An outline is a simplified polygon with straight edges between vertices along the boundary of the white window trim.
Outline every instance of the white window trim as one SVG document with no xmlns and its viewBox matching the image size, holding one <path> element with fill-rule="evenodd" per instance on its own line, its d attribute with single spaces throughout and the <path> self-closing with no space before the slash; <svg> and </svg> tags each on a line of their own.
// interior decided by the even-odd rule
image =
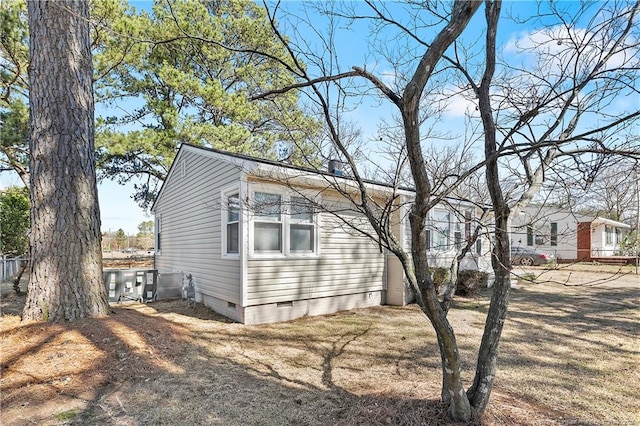
<svg viewBox="0 0 640 426">
<path fill-rule="evenodd" d="M 220 211 L 221 227 L 221 257 L 228 259 L 238 259 L 242 250 L 243 245 L 242 234 L 242 229 L 243 211 L 242 202 L 240 202 L 240 208 L 238 224 L 238 253 L 227 253 L 227 242 L 228 206 L 228 200 L 231 195 L 237 194 L 242 201 L 242 193 L 239 186 L 232 186 L 234 187 L 229 187 L 222 190 L 220 196 L 220 203 L 221 207 Z"/>
<path fill-rule="evenodd" d="M 614 227 L 610 225 L 605 225 L 604 228 L 604 246 L 607 247 L 615 247 L 616 244 L 615 239 L 615 227 Z M 608 229 L 610 229 L 610 232 L 608 232 Z"/>
<path fill-rule="evenodd" d="M 430 237 L 432 239 L 429 251 L 432 253 L 446 253 L 455 250 L 455 241 L 453 241 L 453 221 L 452 217 L 455 217 L 455 213 L 448 209 L 436 207 L 430 211 L 429 218 L 431 234 Z M 438 224 L 443 222 L 439 220 L 436 222 L 436 213 L 444 213 L 448 215 L 448 235 L 445 236 L 446 244 L 444 248 L 437 245 L 434 239 L 437 234 L 444 235 L 439 229 Z"/>
<path fill-rule="evenodd" d="M 297 223 L 291 220 L 290 213 L 290 201 L 292 197 L 303 197 L 312 200 L 316 203 L 319 203 L 319 195 L 312 191 L 294 190 L 282 186 L 259 183 L 250 184 L 249 196 L 249 200 L 255 200 L 255 192 L 261 192 L 280 195 L 282 204 L 281 213 L 281 234 L 282 248 L 281 252 L 255 252 L 254 243 L 255 230 L 254 232 L 255 215 L 251 213 L 248 214 L 249 219 L 248 228 L 249 235 L 248 242 L 248 256 L 252 259 L 280 259 L 287 258 L 291 259 L 304 258 L 315 258 L 320 257 L 320 231 L 321 227 L 320 220 L 320 215 L 318 211 L 314 211 L 312 223 L 314 227 L 313 232 L 313 242 L 314 250 L 310 252 L 296 252 L 290 250 L 290 223 Z"/>
</svg>

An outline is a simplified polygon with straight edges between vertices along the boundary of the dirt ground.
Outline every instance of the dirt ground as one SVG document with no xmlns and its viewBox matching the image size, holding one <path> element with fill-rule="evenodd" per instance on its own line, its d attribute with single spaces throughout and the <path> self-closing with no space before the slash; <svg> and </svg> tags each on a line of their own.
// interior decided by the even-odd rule
<svg viewBox="0 0 640 426">
<path fill-rule="evenodd" d="M 110 317 L 63 324 L 21 323 L 19 315 L 25 297 L 13 294 L 10 283 L 2 286 L 0 327 L 1 425 L 148 425 L 447 425 L 445 409 L 438 401 L 441 377 L 439 357 L 434 334 L 425 318 L 415 305 L 357 310 L 277 324 L 248 326 L 233 323 L 201 305 L 189 309 L 182 300 L 114 305 Z M 523 279 L 514 284 L 509 316 L 503 333 L 497 378 L 491 402 L 483 417 L 471 423 L 477 425 L 640 425 L 640 278 L 633 270 L 596 267 L 516 270 Z M 457 335 L 467 385 L 471 381 L 490 290 L 474 298 L 458 299 L 449 316 Z"/>
<path fill-rule="evenodd" d="M 103 268 L 126 269 L 151 269 L 153 266 L 153 257 L 148 255 L 132 256 L 126 256 L 122 255 L 118 257 L 111 257 L 103 259 Z"/>
</svg>

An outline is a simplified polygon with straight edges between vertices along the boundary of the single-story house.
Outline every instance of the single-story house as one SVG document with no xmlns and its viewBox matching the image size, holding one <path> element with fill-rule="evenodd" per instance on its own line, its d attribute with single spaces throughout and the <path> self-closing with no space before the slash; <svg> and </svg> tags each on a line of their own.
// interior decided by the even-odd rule
<svg viewBox="0 0 640 426">
<path fill-rule="evenodd" d="M 599 217 L 578 223 L 577 230 L 577 260 L 582 261 L 603 259 L 603 258 L 620 256 L 620 244 L 624 238 L 625 234 L 631 229 L 630 225 L 616 221 Z"/>
<path fill-rule="evenodd" d="M 561 262 L 567 262 L 591 260 L 619 255 L 620 243 L 631 226 L 624 223 L 599 217 L 593 217 L 568 211 L 564 209 L 551 206 L 529 205 L 520 214 L 512 219 L 511 228 L 511 245 L 515 247 L 521 246 L 544 250 L 555 256 Z"/>
<path fill-rule="evenodd" d="M 411 301 L 412 293 L 405 283 L 404 273 L 397 258 L 381 249 L 366 233 L 373 233 L 370 223 L 354 206 L 349 194 L 357 201 L 357 193 L 353 180 L 334 170 L 323 172 L 211 149 L 184 144 L 180 148 L 152 209 L 155 216 L 156 249 L 155 268 L 160 272 L 181 272 L 192 277 L 197 301 L 238 322 L 252 324 L 287 320 L 307 315 L 318 315 L 359 307 L 368 307 L 384 304 L 403 305 Z M 471 231 L 471 222 L 477 214 L 473 207 L 458 200 L 456 212 L 450 206 L 433 209 L 429 223 L 428 244 L 434 263 L 452 258 L 455 249 Z M 414 196 L 412 190 L 392 188 L 380 183 L 366 182 L 368 195 L 375 202 L 393 199 L 391 224 L 394 234 L 409 249 L 408 201 Z M 484 237 L 466 261 L 468 269 L 491 265 L 484 257 L 489 243 Z"/>
</svg>

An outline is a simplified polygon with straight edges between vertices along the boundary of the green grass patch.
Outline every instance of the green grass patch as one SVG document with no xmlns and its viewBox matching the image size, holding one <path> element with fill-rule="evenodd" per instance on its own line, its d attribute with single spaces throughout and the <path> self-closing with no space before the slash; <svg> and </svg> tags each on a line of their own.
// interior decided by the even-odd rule
<svg viewBox="0 0 640 426">
<path fill-rule="evenodd" d="M 74 420 L 77 417 L 77 413 L 75 409 L 70 410 L 66 411 L 56 414 L 55 418 L 60 422 L 65 422 Z"/>
</svg>

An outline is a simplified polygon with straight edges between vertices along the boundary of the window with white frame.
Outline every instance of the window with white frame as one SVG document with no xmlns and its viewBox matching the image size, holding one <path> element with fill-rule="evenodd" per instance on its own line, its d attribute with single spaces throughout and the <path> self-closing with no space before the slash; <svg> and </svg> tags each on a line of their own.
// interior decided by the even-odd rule
<svg viewBox="0 0 640 426">
<path fill-rule="evenodd" d="M 310 198 L 269 187 L 258 186 L 253 194 L 250 228 L 251 232 L 250 237 L 251 254 L 259 256 L 279 255 L 290 256 L 296 256 L 313 255 L 318 253 L 318 227 L 316 221 L 316 213 Z"/>
<path fill-rule="evenodd" d="M 613 236 L 614 234 L 613 227 L 608 225 L 605 225 L 605 244 L 609 246 L 613 246 L 614 244 Z"/>
<path fill-rule="evenodd" d="M 293 196 L 290 203 L 289 246 L 291 252 L 302 253 L 313 253 L 315 246 L 315 234 L 314 211 L 312 203 L 304 197 Z"/>
<path fill-rule="evenodd" d="M 440 210 L 434 210 L 432 216 L 432 222 L 434 230 L 432 233 L 433 242 L 432 246 L 435 251 L 445 251 L 450 249 L 451 237 L 451 212 Z"/>
<path fill-rule="evenodd" d="M 240 247 L 240 220 L 241 208 L 239 190 L 233 189 L 222 193 L 221 199 L 222 209 L 221 214 L 223 235 L 222 242 L 222 252 L 224 256 L 234 257 L 239 255 Z"/>
<path fill-rule="evenodd" d="M 253 248 L 255 253 L 281 253 L 283 249 L 282 240 L 283 227 L 282 218 L 282 195 L 265 192 L 254 192 L 253 231 Z"/>
<path fill-rule="evenodd" d="M 229 254 L 239 254 L 239 233 L 240 211 L 240 202 L 239 193 L 233 193 L 227 197 L 227 212 L 226 235 L 226 252 Z"/>
</svg>

